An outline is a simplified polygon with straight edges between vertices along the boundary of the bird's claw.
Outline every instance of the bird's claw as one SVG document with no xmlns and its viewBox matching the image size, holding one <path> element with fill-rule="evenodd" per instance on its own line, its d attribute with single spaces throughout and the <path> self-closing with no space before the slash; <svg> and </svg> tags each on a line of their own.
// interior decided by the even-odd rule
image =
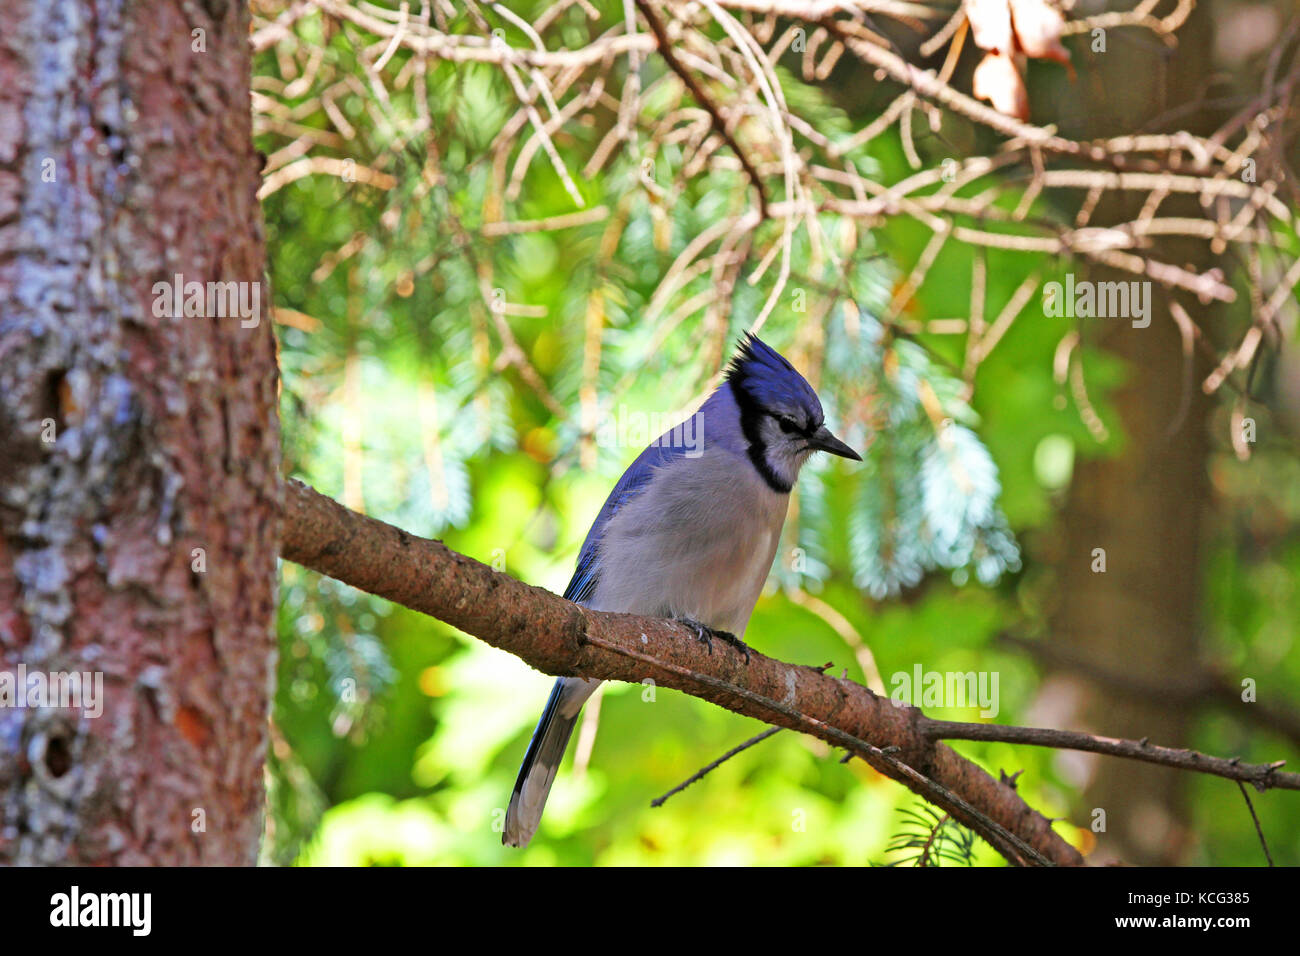
<svg viewBox="0 0 1300 956">
<path fill-rule="evenodd" d="M 694 632 L 697 641 L 703 644 L 707 647 L 710 654 L 713 652 L 712 639 L 712 630 L 705 625 L 693 619 L 687 618 L 682 618 L 678 621 L 683 624 Z"/>
<path fill-rule="evenodd" d="M 750 661 L 750 652 L 748 646 L 740 639 L 730 632 L 722 631 L 714 631 L 715 635 L 720 639 L 734 647 L 743 654 L 747 665 Z"/>
<path fill-rule="evenodd" d="M 712 639 L 716 637 L 723 642 L 732 646 L 744 655 L 747 664 L 750 660 L 750 652 L 748 646 L 733 634 L 729 632 L 716 629 L 690 618 L 682 618 L 678 621 L 694 631 L 698 641 L 706 646 L 711 655 L 713 651 Z"/>
</svg>

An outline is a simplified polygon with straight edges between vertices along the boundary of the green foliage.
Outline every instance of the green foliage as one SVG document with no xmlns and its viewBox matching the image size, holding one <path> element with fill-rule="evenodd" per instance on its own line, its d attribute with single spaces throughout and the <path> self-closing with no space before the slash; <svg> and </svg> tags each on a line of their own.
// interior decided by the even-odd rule
<svg viewBox="0 0 1300 956">
<path fill-rule="evenodd" d="M 963 382 L 942 370 L 918 344 L 894 337 L 889 330 L 868 315 L 858 315 L 850 332 L 841 320 L 832 320 L 828 334 L 828 371 L 847 384 L 852 382 L 872 404 L 872 438 L 851 499 L 850 542 L 854 582 L 878 599 L 918 584 L 926 573 L 936 569 L 953 570 L 955 582 L 962 583 L 972 567 L 981 583 L 993 585 L 1004 571 L 1020 569 L 1019 551 L 996 501 L 1000 491 L 996 467 L 986 448 L 966 423 L 977 419 L 962 395 Z"/>
<path fill-rule="evenodd" d="M 890 843 L 887 852 L 903 854 L 900 858 L 884 864 L 888 866 L 912 865 L 919 867 L 940 867 L 944 862 L 961 866 L 972 866 L 974 861 L 974 833 L 926 803 L 912 808 L 904 808 L 898 811 L 903 820 L 900 832 Z"/>
</svg>

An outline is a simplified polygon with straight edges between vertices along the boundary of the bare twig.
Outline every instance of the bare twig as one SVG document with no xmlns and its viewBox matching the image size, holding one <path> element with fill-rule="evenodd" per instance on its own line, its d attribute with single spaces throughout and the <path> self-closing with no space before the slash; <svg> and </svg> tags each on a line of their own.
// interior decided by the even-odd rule
<svg viewBox="0 0 1300 956">
<path fill-rule="evenodd" d="M 932 740 L 957 739 L 977 741 L 1014 743 L 1098 753 L 1185 770 L 1200 772 L 1251 783 L 1260 791 L 1272 788 L 1300 790 L 1300 773 L 1281 772 L 1286 760 L 1263 764 L 1244 764 L 1237 758 L 1218 758 L 1187 749 L 1174 749 L 1151 744 L 1145 739 L 1136 741 L 1104 737 L 1075 731 L 942 721 L 922 718 L 921 733 Z"/>
<path fill-rule="evenodd" d="M 1216 350 L 1204 390 L 1212 393 L 1255 365 L 1279 310 L 1290 308 L 1300 268 L 1289 248 L 1298 223 L 1284 196 L 1299 194 L 1278 145 L 1293 136 L 1293 96 L 1300 82 L 1294 22 L 1276 42 L 1258 89 L 1212 136 L 1144 131 L 1097 141 L 1077 141 L 1049 128 L 1004 115 L 957 87 L 948 63 L 938 74 L 911 63 L 868 16 L 935 33 L 923 47 L 930 56 L 951 39 L 953 60 L 966 23 L 961 6 L 902 0 L 625 0 L 616 13 L 601 13 L 584 0 L 555 3 L 532 25 L 501 2 L 469 0 L 460 14 L 448 4 L 385 7 L 346 0 L 267 0 L 254 15 L 254 49 L 274 51 L 280 74 L 256 77 L 253 109 L 258 130 L 285 139 L 267 161 L 264 196 L 305 175 L 325 173 L 389 191 L 399 182 L 401 145 L 427 135 L 437 115 L 428 95 L 415 95 L 415 119 L 401 116 L 387 90 L 406 89 L 415 75 L 423 92 L 437 64 L 482 63 L 495 67 L 507 96 L 519 104 L 492 139 L 493 191 L 473 236 L 559 230 L 597 217 L 508 207 L 521 201 L 525 174 L 537 152 L 545 152 L 570 197 L 581 206 L 582 195 L 565 162 L 592 177 L 630 144 L 643 164 L 681 151 L 674 188 L 666 189 L 644 170 L 608 208 L 645 195 L 658 228 L 671 228 L 686 181 L 708 170 L 738 172 L 725 220 L 686 240 L 687 249 L 654 292 L 650 312 L 680 321 L 704 308 L 705 337 L 713 348 L 729 314 L 739 273 L 766 292 L 755 328 L 771 315 L 792 271 L 792 248 L 804 240 L 823 279 L 844 264 L 825 223 L 834 218 L 858 231 L 904 216 L 926 225 L 934 238 L 890 304 L 895 312 L 920 293 L 939 249 L 953 243 L 1052 257 L 1078 256 L 1211 301 L 1233 302 L 1242 284 L 1215 267 L 1200 272 L 1153 256 L 1153 240 L 1177 235 L 1208 244 L 1212 256 L 1248 261 L 1261 252 L 1278 261 L 1284 278 L 1259 302 L 1257 272 L 1249 278 L 1255 322 L 1234 345 L 1196 336 L 1195 348 Z M 834 137 L 788 104 L 774 65 L 792 50 L 796 36 L 809 82 L 822 82 L 837 61 L 857 60 L 857 71 L 900 86 L 884 112 L 857 131 Z M 937 133 L 947 112 L 1004 137 L 997 153 L 935 163 L 912 128 L 918 109 Z M 1144 1 L 1129 11 L 1086 16 L 1066 23 L 1067 35 L 1097 28 L 1145 29 L 1171 47 L 1193 4 Z M 866 148 L 888 130 L 896 130 L 913 171 L 897 182 L 876 182 L 861 172 Z M 317 10 L 342 23 L 357 46 L 358 77 L 324 56 L 308 25 Z M 966 336 L 967 382 L 1006 327 L 980 318 L 945 330 Z M 582 46 L 558 49 L 554 24 L 576 3 L 592 31 Z M 1103 197 L 1136 194 L 1145 201 L 1129 221 L 1093 222 Z M 1107 434 L 1090 407 L 1081 368 L 1072 367 L 1069 384 L 1094 435 Z M 587 157 L 572 156 L 574 130 L 608 127 Z M 373 118 L 386 142 L 372 155 L 356 155 L 368 138 L 357 114 Z M 1167 196 L 1196 197 L 1201 214 L 1159 215 Z M 658 51 L 670 70 L 642 85 L 641 62 Z M 758 244 L 749 234 L 769 219 L 781 223 L 781 235 Z M 1073 224 L 1055 212 L 1077 190 L 1085 194 Z M 509 28 L 491 30 L 489 11 Z M 779 175 L 785 195 L 768 195 Z M 757 267 L 744 262 L 758 248 Z"/>
<path fill-rule="evenodd" d="M 1274 863 L 1265 838 L 1262 829 L 1261 825 L 1248 792 L 1242 782 L 1238 781 L 1238 787 L 1244 799 L 1253 822 L 1265 856 L 1268 866 L 1273 867 Z"/>
<path fill-rule="evenodd" d="M 656 808 L 663 805 L 668 799 L 677 793 L 682 791 L 705 776 L 723 763 L 747 749 L 752 747 L 783 729 L 778 727 L 771 727 L 726 752 L 722 756 L 711 762 L 682 782 L 651 802 L 651 806 Z"/>
<path fill-rule="evenodd" d="M 673 45 L 663 24 L 647 0 L 635 0 L 637 6 L 655 38 L 659 53 L 688 88 L 692 96 L 709 115 L 712 127 L 727 144 L 740 162 L 757 193 L 760 218 L 766 219 L 768 214 L 766 193 L 760 176 L 731 133 L 717 106 L 692 74 L 682 64 L 673 49 Z"/>
</svg>

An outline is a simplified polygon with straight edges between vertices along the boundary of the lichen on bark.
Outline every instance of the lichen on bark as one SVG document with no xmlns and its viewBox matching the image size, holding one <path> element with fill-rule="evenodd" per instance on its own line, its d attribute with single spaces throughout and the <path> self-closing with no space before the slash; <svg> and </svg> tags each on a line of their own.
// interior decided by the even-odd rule
<svg viewBox="0 0 1300 956">
<path fill-rule="evenodd" d="M 188 281 L 258 283 L 261 303 L 267 303 L 261 214 L 255 196 L 261 163 L 251 144 L 246 6 L 240 4 L 154 3 L 35 0 L 6 5 L 0 25 L 0 671 L 101 673 L 104 699 L 101 717 L 73 708 L 0 707 L 0 862 L 45 864 L 252 863 L 260 833 L 266 720 L 275 646 L 273 622 L 279 467 L 275 350 L 267 308 L 255 326 L 228 317 L 156 315 L 154 285 L 180 274 Z"/>
</svg>

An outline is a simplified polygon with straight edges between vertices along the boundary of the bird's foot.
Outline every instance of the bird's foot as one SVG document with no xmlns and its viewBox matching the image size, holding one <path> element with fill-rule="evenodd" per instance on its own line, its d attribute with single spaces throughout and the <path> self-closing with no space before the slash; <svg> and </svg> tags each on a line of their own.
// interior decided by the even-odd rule
<svg viewBox="0 0 1300 956">
<path fill-rule="evenodd" d="M 702 623 L 690 618 L 677 618 L 676 620 L 694 632 L 698 642 L 705 644 L 711 654 L 713 649 L 712 642 L 712 637 L 713 633 L 712 629 Z"/>
<path fill-rule="evenodd" d="M 750 652 L 748 646 L 740 639 L 730 632 L 724 631 L 716 630 L 712 633 L 722 641 L 732 646 L 744 655 L 745 660 L 748 665 L 750 659 Z"/>
<path fill-rule="evenodd" d="M 723 642 L 732 646 L 743 654 L 747 664 L 750 659 L 750 651 L 746 644 L 730 632 L 718 630 L 691 618 L 677 618 L 678 621 L 694 631 L 697 640 L 701 643 L 705 644 L 711 654 L 713 650 L 712 638 L 716 638 Z"/>
</svg>

